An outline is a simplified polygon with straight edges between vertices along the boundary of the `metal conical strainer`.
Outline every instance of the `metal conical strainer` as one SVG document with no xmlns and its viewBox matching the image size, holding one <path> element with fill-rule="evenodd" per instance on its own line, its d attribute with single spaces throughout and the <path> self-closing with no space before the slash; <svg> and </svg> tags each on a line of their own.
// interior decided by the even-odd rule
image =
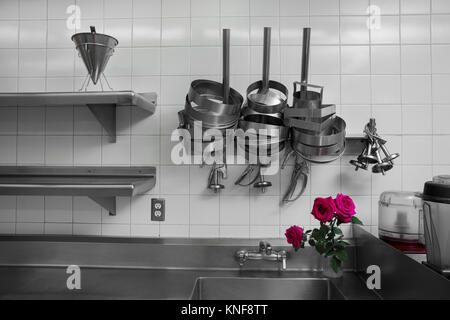
<svg viewBox="0 0 450 320">
<path fill-rule="evenodd" d="M 114 51 L 114 49 L 118 44 L 118 40 L 111 36 L 103 34 L 96 33 L 95 26 L 90 27 L 91 32 L 86 32 L 74 34 L 71 39 L 76 44 L 76 48 L 86 67 L 90 77 L 93 83 L 96 84 L 103 73 L 108 62 Z"/>
</svg>

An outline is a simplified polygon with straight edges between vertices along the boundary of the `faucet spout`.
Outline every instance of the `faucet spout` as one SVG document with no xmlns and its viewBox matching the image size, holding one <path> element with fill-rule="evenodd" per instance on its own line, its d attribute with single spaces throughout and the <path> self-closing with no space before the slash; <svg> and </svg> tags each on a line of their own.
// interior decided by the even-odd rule
<svg viewBox="0 0 450 320">
<path fill-rule="evenodd" d="M 259 249 L 258 251 L 243 249 L 236 251 L 235 257 L 241 267 L 244 265 L 247 260 L 256 260 L 275 261 L 281 263 L 281 270 L 287 270 L 287 252 L 284 250 L 276 251 L 278 250 L 273 250 L 271 244 L 265 241 L 260 241 L 259 245 Z"/>
</svg>

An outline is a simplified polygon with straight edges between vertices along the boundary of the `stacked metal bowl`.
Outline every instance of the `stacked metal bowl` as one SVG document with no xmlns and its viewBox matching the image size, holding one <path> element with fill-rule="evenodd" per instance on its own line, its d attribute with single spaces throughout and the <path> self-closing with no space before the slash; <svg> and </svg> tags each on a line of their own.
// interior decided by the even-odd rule
<svg viewBox="0 0 450 320">
<path fill-rule="evenodd" d="M 291 144 L 294 151 L 304 159 L 311 162 L 320 163 L 325 163 L 333 161 L 339 158 L 343 153 L 345 149 L 345 129 L 346 125 L 343 119 L 335 115 L 336 109 L 335 104 L 322 104 L 323 96 L 323 87 L 308 83 L 309 52 L 311 28 L 303 28 L 303 35 L 302 69 L 301 82 L 294 82 L 293 106 L 284 110 L 284 124 L 292 129 Z"/>
</svg>

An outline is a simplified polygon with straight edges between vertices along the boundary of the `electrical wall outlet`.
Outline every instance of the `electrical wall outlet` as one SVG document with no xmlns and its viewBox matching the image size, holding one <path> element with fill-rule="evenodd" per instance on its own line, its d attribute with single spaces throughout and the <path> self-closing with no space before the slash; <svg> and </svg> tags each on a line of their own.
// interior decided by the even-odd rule
<svg viewBox="0 0 450 320">
<path fill-rule="evenodd" d="M 161 199 L 153 198 L 151 200 L 151 220 L 154 221 L 164 221 L 165 219 L 165 199 Z"/>
</svg>

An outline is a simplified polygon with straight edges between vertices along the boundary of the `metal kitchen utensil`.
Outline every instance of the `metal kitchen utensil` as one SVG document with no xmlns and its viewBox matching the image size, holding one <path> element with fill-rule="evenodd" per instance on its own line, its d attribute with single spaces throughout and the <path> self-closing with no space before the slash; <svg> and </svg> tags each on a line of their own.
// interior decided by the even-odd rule
<svg viewBox="0 0 450 320">
<path fill-rule="evenodd" d="M 281 169 L 284 169 L 286 166 L 286 164 L 291 155 L 295 155 L 295 164 L 293 170 L 288 188 L 283 196 L 282 203 L 294 202 L 303 194 L 306 188 L 308 180 L 309 168 L 308 162 L 297 156 L 293 150 L 290 150 L 286 156 L 282 164 Z M 300 187 L 301 185 L 299 192 L 294 197 L 294 193 L 297 188 L 300 180 Z"/>
<path fill-rule="evenodd" d="M 288 136 L 288 128 L 284 126 L 282 111 L 287 107 L 288 90 L 284 85 L 278 82 L 269 80 L 271 29 L 270 27 L 264 27 L 263 70 L 262 80 L 252 83 L 247 89 L 247 97 L 245 106 L 242 109 L 238 127 L 244 131 L 249 139 L 243 141 L 238 139 L 238 146 L 242 148 L 245 152 L 245 158 L 249 161 L 249 165 L 234 184 L 243 185 L 248 185 L 252 184 L 256 188 L 260 188 L 262 192 L 272 185 L 270 182 L 265 180 L 261 172 L 262 168 L 270 163 L 262 163 L 260 158 L 262 154 L 271 157 L 278 154 L 285 147 Z M 242 184 L 243 179 L 248 177 L 255 171 L 257 172 L 254 178 L 250 180 L 250 184 Z M 256 164 L 250 161 L 251 156 L 256 156 Z"/>
<path fill-rule="evenodd" d="M 100 80 L 102 75 L 109 87 L 109 83 L 104 75 L 104 71 L 110 58 L 114 54 L 114 49 L 118 44 L 118 40 L 109 35 L 96 33 L 95 27 L 91 25 L 90 30 L 92 32 L 86 32 L 74 34 L 71 38 L 75 45 L 77 50 L 85 65 L 91 80 L 95 85 Z M 85 87 L 88 88 L 89 80 Z M 85 80 L 82 89 L 85 85 L 86 79 Z"/>
<path fill-rule="evenodd" d="M 270 62 L 271 32 L 271 27 L 265 27 L 264 30 L 263 59 L 263 69 L 262 80 L 252 83 L 247 89 L 247 106 L 261 113 L 277 113 L 282 111 L 286 107 L 287 103 L 288 90 L 284 85 L 278 82 L 269 80 Z"/>
<path fill-rule="evenodd" d="M 226 142 L 229 134 L 226 130 L 235 128 L 239 119 L 243 98 L 238 92 L 229 86 L 230 42 L 230 29 L 223 29 L 223 76 L 222 83 L 210 80 L 194 80 L 191 84 L 185 102 L 185 108 L 178 113 L 179 121 L 179 128 L 187 129 L 191 134 L 191 138 L 195 140 L 194 128 L 198 128 L 197 123 L 202 123 L 200 128 L 202 132 L 201 139 L 203 149 L 206 144 L 210 144 L 213 140 L 205 140 L 203 133 L 209 129 L 214 129 L 219 130 Z M 225 187 L 219 182 L 222 178 L 226 179 L 227 175 L 227 168 L 225 162 L 225 158 L 222 164 L 213 163 L 208 180 L 207 187 L 215 192 Z M 223 155 L 226 155 L 224 143 L 223 148 Z M 203 156 L 203 150 L 201 150 Z M 210 152 L 216 152 L 216 150 Z"/>
<path fill-rule="evenodd" d="M 393 168 L 394 164 L 393 160 L 401 156 L 397 153 L 390 154 L 386 146 L 387 141 L 381 138 L 377 133 L 376 122 L 374 118 L 371 118 L 364 128 L 364 132 L 366 136 L 365 141 L 365 146 L 363 150 L 356 160 L 350 160 L 350 164 L 355 165 L 355 170 L 361 169 L 368 170 L 369 165 L 373 164 L 372 171 L 374 173 L 380 173 L 384 174 Z"/>
<path fill-rule="evenodd" d="M 311 28 L 303 28 L 302 68 L 300 82 L 294 81 L 293 106 L 284 110 L 284 123 L 292 129 L 291 134 L 291 146 L 298 156 L 310 162 L 319 163 L 325 163 L 333 161 L 341 157 L 345 149 L 345 132 L 346 124 L 344 120 L 335 115 L 336 109 L 335 105 L 323 104 L 323 87 L 308 83 L 308 75 L 310 46 Z M 296 162 L 301 163 L 298 159 Z"/>
</svg>

